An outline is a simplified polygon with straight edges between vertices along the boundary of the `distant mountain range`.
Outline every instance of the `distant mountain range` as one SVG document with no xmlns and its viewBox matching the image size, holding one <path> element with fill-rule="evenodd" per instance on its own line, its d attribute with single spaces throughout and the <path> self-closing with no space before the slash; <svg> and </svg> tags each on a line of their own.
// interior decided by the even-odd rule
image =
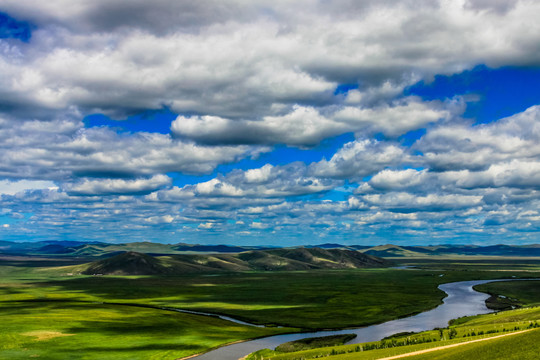
<svg viewBox="0 0 540 360">
<path fill-rule="evenodd" d="M 391 245 L 370 246 L 331 244 L 327 244 L 290 248 L 284 248 L 257 246 L 207 245 L 193 244 L 164 244 L 148 242 L 139 242 L 116 244 L 97 242 L 57 241 L 27 242 L 16 242 L 0 241 L 0 254 L 6 255 L 92 258 L 108 257 L 130 251 L 155 255 L 209 254 L 232 254 L 256 250 L 301 249 L 317 248 L 322 249 L 342 249 L 358 251 L 370 255 L 386 258 L 413 257 L 446 256 L 450 255 L 491 256 L 540 256 L 540 245 L 492 245 L 488 246 L 466 245 L 405 246 Z"/>
<path fill-rule="evenodd" d="M 58 256 L 83 257 L 92 257 L 109 256 L 129 251 L 159 255 L 172 254 L 201 253 L 235 253 L 252 250 L 265 249 L 269 247 L 217 245 L 180 244 L 164 244 L 149 242 L 139 242 L 116 244 L 97 242 L 55 241 L 27 242 L 14 242 L 0 241 L 0 254 L 13 255 Z"/>
<path fill-rule="evenodd" d="M 294 249 L 255 250 L 231 254 L 193 254 L 156 256 L 130 251 L 105 259 L 73 267 L 74 271 L 89 275 L 173 275 L 190 273 L 256 271 L 281 271 L 325 269 L 344 269 L 386 267 L 392 265 L 390 261 L 356 251 L 343 249 L 296 248 Z"/>
<path fill-rule="evenodd" d="M 521 246 L 513 245 L 493 245 L 487 246 L 465 245 L 448 245 L 426 246 L 407 246 L 383 245 L 370 248 L 366 250 L 360 250 L 367 254 L 388 258 L 397 257 L 415 257 L 438 256 L 458 255 L 481 256 L 507 256 L 530 257 L 540 256 L 540 245 L 525 245 Z"/>
</svg>

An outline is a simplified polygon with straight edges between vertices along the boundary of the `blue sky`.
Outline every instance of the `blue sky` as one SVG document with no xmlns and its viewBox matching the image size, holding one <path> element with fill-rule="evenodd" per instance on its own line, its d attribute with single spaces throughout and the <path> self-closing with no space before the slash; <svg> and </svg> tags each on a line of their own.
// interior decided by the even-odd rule
<svg viewBox="0 0 540 360">
<path fill-rule="evenodd" d="M 423 245 L 443 243 L 478 244 L 540 243 L 540 26 L 536 18 L 540 5 L 530 1 L 426 1 L 421 4 L 402 1 L 329 2 L 309 0 L 293 2 L 199 2 L 102 0 L 83 2 L 57 0 L 41 4 L 6 0 L 0 2 L 0 205 L 0 239 L 18 241 L 63 240 L 123 242 L 142 241 L 256 245 L 289 245 L 331 243 L 371 245 L 386 243 Z"/>
</svg>

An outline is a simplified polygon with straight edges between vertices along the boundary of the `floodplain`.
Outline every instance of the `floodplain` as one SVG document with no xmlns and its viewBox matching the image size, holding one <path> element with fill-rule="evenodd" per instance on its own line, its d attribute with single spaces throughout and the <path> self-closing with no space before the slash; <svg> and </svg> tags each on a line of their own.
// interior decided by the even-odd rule
<svg viewBox="0 0 540 360">
<path fill-rule="evenodd" d="M 66 265 L 65 261 L 38 263 L 19 259 L 15 262 L 4 262 L 0 268 L 0 358 L 19 359 L 33 357 L 47 359 L 178 359 L 207 351 L 233 342 L 278 334 L 321 329 L 339 329 L 369 325 L 408 316 L 436 307 L 445 295 L 437 286 L 443 283 L 467 280 L 507 278 L 534 278 L 540 276 L 540 265 L 535 259 L 493 258 L 401 259 L 399 263 L 410 267 L 406 269 L 389 268 L 288 271 L 259 271 L 161 276 L 103 276 L 79 275 L 73 271 L 79 264 Z M 438 330 L 428 334 L 410 336 L 439 337 L 438 341 L 409 344 L 414 349 L 474 339 L 500 326 L 500 331 L 489 334 L 498 335 L 508 332 L 511 320 L 500 325 L 474 323 L 476 335 L 462 336 L 471 333 L 473 323 L 456 325 L 443 331 L 442 340 Z M 540 304 L 540 291 L 537 285 L 525 286 L 525 282 L 482 284 L 480 290 L 515 300 L 515 305 L 523 308 Z M 243 325 L 213 317 L 176 312 L 170 309 L 181 309 L 227 315 L 262 327 Z M 540 318 L 538 310 L 531 310 L 517 327 L 522 331 Z M 342 352 L 348 345 L 329 350 L 330 359 L 353 358 Z M 534 330 L 515 336 L 516 341 L 532 341 L 538 333 Z M 372 355 L 385 355 L 387 349 L 374 349 Z M 457 347 L 452 350 L 441 350 L 441 354 L 459 352 Z M 513 342 L 509 337 L 494 341 L 504 343 Z M 449 339 L 451 329 L 455 329 L 459 335 Z M 275 359 L 294 359 L 293 353 Z M 400 342 L 400 337 L 388 341 Z M 466 346 L 481 347 L 480 343 Z"/>
</svg>

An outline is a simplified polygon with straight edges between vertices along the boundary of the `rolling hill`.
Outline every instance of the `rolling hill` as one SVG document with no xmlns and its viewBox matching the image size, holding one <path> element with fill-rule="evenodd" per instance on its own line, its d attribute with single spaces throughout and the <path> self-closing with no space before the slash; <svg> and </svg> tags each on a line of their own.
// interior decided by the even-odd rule
<svg viewBox="0 0 540 360">
<path fill-rule="evenodd" d="M 106 259 L 90 263 L 82 273 L 85 274 L 98 274 L 121 275 L 151 275 L 166 274 L 170 271 L 166 266 L 162 265 L 160 260 L 149 255 L 130 251 L 115 256 L 111 258 Z"/>
<path fill-rule="evenodd" d="M 360 250 L 365 253 L 381 257 L 416 257 L 439 256 L 451 255 L 468 256 L 506 256 L 529 257 L 536 257 L 540 256 L 540 247 L 537 245 L 492 245 L 488 246 L 466 245 L 447 245 L 425 246 L 398 246 L 388 244 Z"/>
<path fill-rule="evenodd" d="M 167 275 L 206 272 L 268 271 L 327 269 L 339 269 L 384 267 L 392 265 L 389 261 L 356 251 L 341 249 L 298 248 L 294 249 L 256 250 L 232 254 L 191 254 L 160 256 L 153 256 L 132 251 L 123 253 L 109 258 L 77 266 L 79 273 L 91 275 L 95 274 L 108 275 Z"/>
</svg>

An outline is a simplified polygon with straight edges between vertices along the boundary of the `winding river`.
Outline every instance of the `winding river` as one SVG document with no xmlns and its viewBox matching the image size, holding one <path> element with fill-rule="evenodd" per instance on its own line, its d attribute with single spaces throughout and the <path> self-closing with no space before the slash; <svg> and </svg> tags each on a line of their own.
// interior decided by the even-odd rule
<svg viewBox="0 0 540 360">
<path fill-rule="evenodd" d="M 252 352 L 266 348 L 272 349 L 283 343 L 303 338 L 354 333 L 358 336 L 349 344 L 376 341 L 393 334 L 404 332 L 416 332 L 428 330 L 438 327 L 447 327 L 449 320 L 460 317 L 493 312 L 485 306 L 485 301 L 490 295 L 473 290 L 473 286 L 496 281 L 508 281 L 509 279 L 500 280 L 487 280 L 465 281 L 443 284 L 438 287 L 448 294 L 443 300 L 443 304 L 433 309 L 416 315 L 379 324 L 353 329 L 330 331 L 323 331 L 278 335 L 237 343 L 222 347 L 198 356 L 193 357 L 193 359 L 204 360 L 236 360 Z"/>
</svg>

